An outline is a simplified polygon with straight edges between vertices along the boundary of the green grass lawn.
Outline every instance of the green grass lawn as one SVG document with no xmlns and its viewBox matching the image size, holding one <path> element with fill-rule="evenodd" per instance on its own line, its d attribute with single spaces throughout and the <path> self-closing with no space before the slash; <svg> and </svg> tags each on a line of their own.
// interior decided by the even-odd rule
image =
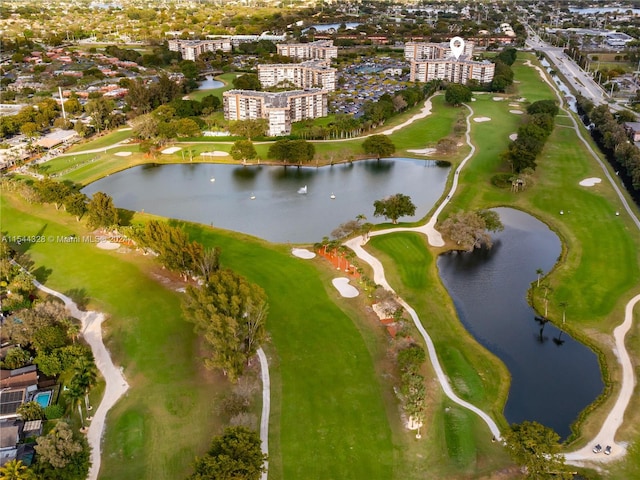
<svg viewBox="0 0 640 480">
<path fill-rule="evenodd" d="M 73 146 L 66 151 L 66 153 L 80 152 L 90 150 L 101 149 L 122 141 L 132 137 L 132 130 L 128 129 L 118 129 L 106 134 L 102 135 L 97 138 L 89 140 L 85 142 L 81 142 Z"/>
<path fill-rule="evenodd" d="M 186 226 L 194 239 L 223 248 L 222 263 L 263 286 L 269 295 L 270 311 L 268 326 L 271 342 L 267 345 L 274 377 L 271 478 L 393 478 L 399 453 L 391 438 L 390 420 L 382 399 L 380 379 L 376 377 L 369 351 L 352 319 L 335 305 L 312 264 L 290 256 L 286 247 L 275 247 L 244 237 L 190 225 Z M 105 326 L 108 346 L 133 387 L 109 415 L 109 428 L 105 437 L 102 479 L 184 478 L 195 455 L 204 453 L 211 436 L 222 426 L 214 405 L 227 385 L 216 375 L 202 372 L 198 343 L 191 326 L 181 318 L 179 294 L 166 289 L 150 273 L 149 258 L 103 251 L 90 244 L 31 244 L 28 252 L 47 284 L 62 291 L 81 289 L 91 300 L 91 306 L 107 312 L 110 317 Z M 4 197 L 2 201 L 3 230 L 14 234 L 83 235 L 82 228 L 71 217 L 44 206 L 18 206 Z"/>
</svg>

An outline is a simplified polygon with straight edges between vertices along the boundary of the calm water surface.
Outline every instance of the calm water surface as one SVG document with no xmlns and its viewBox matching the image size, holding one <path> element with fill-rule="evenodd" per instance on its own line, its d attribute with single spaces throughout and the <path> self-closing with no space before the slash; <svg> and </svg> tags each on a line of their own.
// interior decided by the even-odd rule
<svg viewBox="0 0 640 480">
<path fill-rule="evenodd" d="M 323 167 L 244 166 L 212 164 L 140 166 L 108 176 L 86 187 L 83 192 L 89 195 L 101 191 L 111 195 L 118 207 L 207 224 L 253 235 L 276 242 L 314 243 L 329 235 L 340 224 L 364 213 L 372 223 L 380 222 L 382 218 L 373 218 L 373 201 L 398 193 L 409 195 L 417 208 L 415 216 L 400 218 L 404 221 L 415 221 L 425 216 L 443 192 L 449 168 L 436 166 L 434 161 L 406 159 L 382 159 Z M 299 194 L 298 190 L 307 185 L 307 195 Z"/>
<path fill-rule="evenodd" d="M 570 434 L 570 424 L 575 421 L 579 413 L 602 392 L 603 385 L 596 355 L 589 349 L 549 323 L 543 326 L 535 320 L 535 313 L 527 303 L 526 296 L 530 284 L 537 279 L 536 270 L 540 268 L 547 272 L 553 267 L 561 251 L 560 241 L 548 227 L 530 215 L 513 209 L 499 208 L 498 212 L 505 227 L 504 231 L 494 235 L 495 241 L 493 249 L 443 255 L 438 260 L 440 275 L 453 300 L 462 322 L 478 341 L 502 360 L 510 371 L 512 378 L 511 387 L 504 413 L 509 423 L 519 423 L 525 420 L 535 421 L 552 428 L 564 439 Z M 567 321 L 572 322 L 571 307 L 567 307 Z"/>
</svg>

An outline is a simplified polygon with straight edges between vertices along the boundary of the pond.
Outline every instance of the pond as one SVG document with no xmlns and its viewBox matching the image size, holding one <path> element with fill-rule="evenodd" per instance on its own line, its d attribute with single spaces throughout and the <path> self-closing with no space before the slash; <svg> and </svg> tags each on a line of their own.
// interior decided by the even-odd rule
<svg viewBox="0 0 640 480">
<path fill-rule="evenodd" d="M 504 413 L 509 423 L 519 423 L 525 420 L 535 421 L 552 428 L 564 439 L 570 434 L 570 427 L 582 410 L 596 399 L 603 389 L 600 367 L 595 353 L 550 323 L 541 323 L 527 301 L 527 290 L 537 278 L 536 271 L 541 268 L 545 273 L 552 269 L 561 252 L 561 245 L 557 236 L 544 224 L 528 214 L 508 208 L 497 208 L 505 230 L 494 235 L 495 243 L 492 249 L 477 250 L 471 253 L 453 253 L 439 256 L 438 264 L 440 275 L 455 304 L 459 317 L 466 328 L 479 342 L 503 361 L 511 374 L 511 386 Z M 570 304 L 566 309 L 567 322 L 573 321 Z"/>
<path fill-rule="evenodd" d="M 450 167 L 438 167 L 435 161 L 408 159 L 393 159 L 368 160 L 317 168 L 313 167 L 251 166 L 212 164 L 195 164 L 139 166 L 106 177 L 84 188 L 83 192 L 89 195 L 101 191 L 110 195 L 118 207 L 201 223 L 257 236 L 273 242 L 316 243 L 328 236 L 340 224 L 363 214 L 373 223 L 383 220 L 373 218 L 373 201 L 398 193 L 410 196 L 417 208 L 415 217 L 402 217 L 400 221 L 415 221 L 425 216 L 443 192 Z M 298 193 L 305 186 L 307 194 Z"/>
<path fill-rule="evenodd" d="M 199 87 L 195 91 L 208 90 L 220 88 L 224 86 L 223 81 L 215 80 L 213 76 L 207 75 L 204 80 L 198 81 Z"/>
</svg>

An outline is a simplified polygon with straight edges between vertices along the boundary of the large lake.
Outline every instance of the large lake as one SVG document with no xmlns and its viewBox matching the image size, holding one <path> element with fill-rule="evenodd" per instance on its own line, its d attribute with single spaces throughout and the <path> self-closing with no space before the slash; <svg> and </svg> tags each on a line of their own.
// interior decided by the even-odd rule
<svg viewBox="0 0 640 480">
<path fill-rule="evenodd" d="M 373 223 L 381 222 L 382 218 L 373 218 L 373 201 L 398 193 L 409 195 L 417 207 L 416 215 L 399 219 L 403 221 L 415 221 L 425 216 L 443 192 L 449 168 L 436 166 L 435 161 L 408 159 L 383 159 L 362 161 L 323 167 L 246 166 L 214 164 L 184 164 L 135 167 L 106 177 L 86 187 L 83 192 L 89 195 L 101 190 L 113 197 L 116 206 L 136 211 L 143 211 L 167 217 L 187 220 L 250 234 L 275 242 L 314 243 L 327 236 L 340 224 L 363 214 Z M 306 185 L 307 195 L 297 192 Z"/>
<path fill-rule="evenodd" d="M 527 292 L 531 283 L 537 279 L 536 271 L 539 267 L 546 273 L 554 266 L 561 251 L 560 240 L 546 225 L 529 215 L 513 209 L 499 208 L 498 212 L 505 227 L 504 231 L 494 235 L 495 243 L 491 250 L 477 250 L 472 253 L 453 253 L 440 256 L 438 260 L 440 275 L 453 300 L 462 322 L 478 341 L 505 363 L 512 376 L 511 387 L 504 413 L 509 423 L 519 423 L 525 420 L 534 421 L 553 428 L 563 439 L 570 435 L 570 426 L 582 410 L 596 399 L 603 389 L 600 368 L 595 353 L 549 323 L 543 325 L 536 321 L 535 313 L 527 302 Z M 569 304 L 567 308 L 567 322 L 574 321 Z"/>
</svg>

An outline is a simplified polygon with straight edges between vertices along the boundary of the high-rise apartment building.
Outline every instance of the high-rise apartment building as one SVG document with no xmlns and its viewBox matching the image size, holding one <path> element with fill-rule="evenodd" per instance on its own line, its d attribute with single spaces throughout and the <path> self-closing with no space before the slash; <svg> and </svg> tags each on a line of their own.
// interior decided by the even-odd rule
<svg viewBox="0 0 640 480">
<path fill-rule="evenodd" d="M 338 52 L 338 48 L 333 45 L 333 40 L 320 40 L 309 43 L 291 44 L 277 44 L 277 52 L 279 55 L 291 57 L 303 60 L 329 60 L 332 58 L 337 58 Z"/>
<path fill-rule="evenodd" d="M 289 83 L 294 86 L 302 89 L 319 88 L 329 91 L 334 91 L 336 87 L 336 69 L 329 66 L 329 61 L 325 60 L 312 60 L 297 64 L 264 64 L 258 65 L 258 76 L 263 88 L 267 88 L 282 84 Z"/>
</svg>

